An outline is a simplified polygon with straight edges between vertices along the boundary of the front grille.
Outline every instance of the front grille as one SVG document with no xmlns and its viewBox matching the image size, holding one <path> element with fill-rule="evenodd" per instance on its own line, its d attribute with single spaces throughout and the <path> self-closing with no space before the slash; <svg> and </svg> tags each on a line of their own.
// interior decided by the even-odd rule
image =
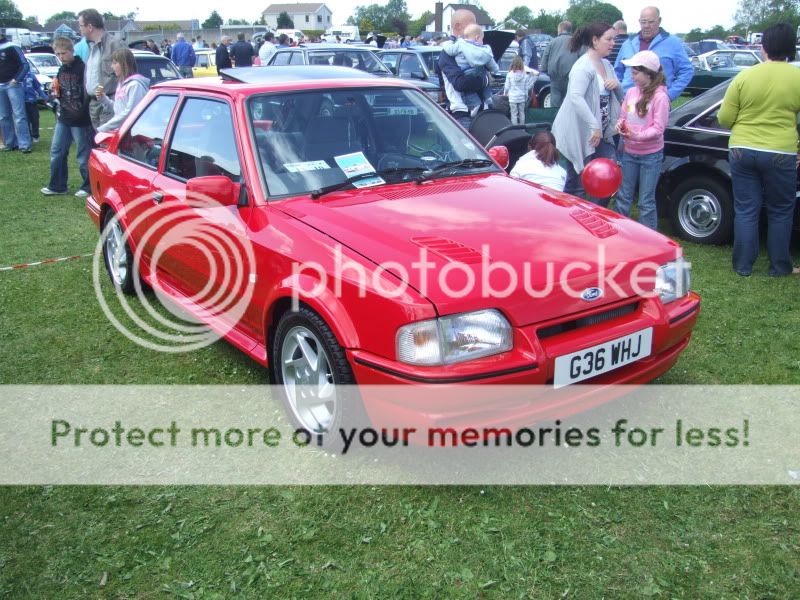
<svg viewBox="0 0 800 600">
<path fill-rule="evenodd" d="M 538 330 L 537 334 L 540 340 L 555 336 L 569 331 L 573 331 L 581 328 L 591 326 L 617 318 L 629 315 L 635 312 L 640 304 L 637 300 L 636 302 L 576 319 L 566 321 L 548 326 Z"/>
</svg>

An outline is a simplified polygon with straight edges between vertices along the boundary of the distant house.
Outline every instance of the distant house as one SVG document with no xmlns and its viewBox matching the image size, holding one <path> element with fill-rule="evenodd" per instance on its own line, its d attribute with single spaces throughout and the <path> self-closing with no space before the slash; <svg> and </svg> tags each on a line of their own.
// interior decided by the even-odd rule
<svg viewBox="0 0 800 600">
<path fill-rule="evenodd" d="M 43 28 L 47 32 L 52 32 L 54 37 L 61 35 L 72 37 L 79 35 L 79 28 L 77 20 L 57 20 L 53 21 L 48 21 Z M 128 32 L 137 31 L 136 25 L 134 21 L 129 19 L 105 19 L 105 30 L 125 40 Z"/>
<path fill-rule="evenodd" d="M 476 6 L 464 4 L 449 4 L 443 8 L 442 19 L 443 31 L 450 34 L 452 16 L 453 12 L 460 9 L 466 9 L 474 13 L 478 24 L 485 29 L 494 26 L 494 22 L 490 16 L 482 9 Z M 436 32 L 435 20 L 435 16 L 431 16 L 425 27 L 425 31 Z"/>
<path fill-rule="evenodd" d="M 269 28 L 274 29 L 278 28 L 277 20 L 279 15 L 284 12 L 292 19 L 295 29 L 304 30 L 324 30 L 330 27 L 332 22 L 331 18 L 332 14 L 331 10 L 323 3 L 296 3 L 294 4 L 273 4 L 268 6 L 262 13 L 265 23 Z"/>
</svg>

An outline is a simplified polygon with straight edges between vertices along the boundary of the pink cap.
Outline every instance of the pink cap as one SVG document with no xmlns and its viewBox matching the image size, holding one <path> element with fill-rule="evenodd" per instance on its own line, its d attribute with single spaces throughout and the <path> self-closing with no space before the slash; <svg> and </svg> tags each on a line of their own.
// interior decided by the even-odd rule
<svg viewBox="0 0 800 600">
<path fill-rule="evenodd" d="M 626 66 L 631 67 L 643 67 L 653 72 L 658 72 L 661 68 L 660 60 L 657 54 L 652 51 L 646 50 L 637 53 L 629 59 L 620 61 Z"/>
</svg>

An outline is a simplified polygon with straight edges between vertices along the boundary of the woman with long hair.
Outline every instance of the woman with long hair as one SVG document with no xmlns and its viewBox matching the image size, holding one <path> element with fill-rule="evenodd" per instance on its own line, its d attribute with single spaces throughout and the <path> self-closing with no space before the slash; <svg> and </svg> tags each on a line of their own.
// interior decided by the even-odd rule
<svg viewBox="0 0 800 600">
<path fill-rule="evenodd" d="M 622 104 L 620 119 L 616 122 L 616 130 L 625 140 L 622 161 L 622 186 L 616 200 L 616 211 L 626 216 L 630 216 L 637 184 L 639 188 L 639 222 L 652 229 L 657 230 L 658 223 L 655 193 L 663 160 L 664 135 L 670 108 L 670 101 L 659 57 L 652 51 L 644 50 L 621 62 L 627 67 L 631 67 L 634 86 L 628 91 Z"/>
<path fill-rule="evenodd" d="M 109 121 L 99 127 L 98 131 L 103 132 L 119 129 L 127 116 L 145 95 L 149 88 L 149 79 L 138 74 L 134 55 L 128 48 L 122 48 L 112 52 L 111 65 L 119 83 L 118 83 L 113 103 L 106 95 L 101 85 L 95 91 L 96 99 L 106 106 L 113 107 L 114 115 Z"/>
<path fill-rule="evenodd" d="M 766 61 L 744 70 L 737 75 L 728 87 L 718 114 L 720 124 L 731 129 L 729 152 L 734 198 L 734 224 L 733 269 L 740 276 L 749 277 L 759 252 L 759 221 L 762 203 L 766 202 L 768 223 L 767 244 L 769 259 L 769 276 L 780 276 L 800 273 L 800 268 L 793 268 L 790 245 L 796 198 L 798 143 L 797 117 L 800 112 L 800 70 L 789 64 L 795 57 L 795 32 L 788 24 L 780 23 L 767 28 L 763 33 L 761 50 Z"/>
<path fill-rule="evenodd" d="M 570 41 L 569 51 L 576 52 L 584 45 L 588 51 L 576 61 L 570 72 L 566 96 L 553 124 L 552 130 L 557 142 L 558 149 L 568 162 L 565 192 L 579 196 L 585 193 L 580 175 L 586 163 L 597 157 L 615 158 L 613 138 L 622 98 L 622 90 L 613 68 L 607 59 L 614 46 L 615 31 L 608 23 L 594 22 L 587 26 L 577 29 Z M 608 206 L 609 199 L 591 199 L 602 206 Z"/>
<path fill-rule="evenodd" d="M 540 132 L 530 138 L 529 147 L 530 151 L 521 157 L 519 159 L 510 173 L 511 176 L 533 182 L 562 192 L 566 181 L 566 170 L 558 164 L 560 157 L 553 134 L 549 132 Z"/>
</svg>

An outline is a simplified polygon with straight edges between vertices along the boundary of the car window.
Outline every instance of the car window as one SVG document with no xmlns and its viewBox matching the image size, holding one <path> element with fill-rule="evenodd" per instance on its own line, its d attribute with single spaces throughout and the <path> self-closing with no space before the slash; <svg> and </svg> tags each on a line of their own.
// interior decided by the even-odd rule
<svg viewBox="0 0 800 600">
<path fill-rule="evenodd" d="M 398 74 L 402 78 L 425 79 L 426 77 L 417 55 L 403 55 L 401 58 Z"/>
<path fill-rule="evenodd" d="M 381 61 L 391 70 L 394 75 L 397 75 L 398 71 L 397 69 L 399 56 L 398 53 L 385 53 L 380 56 Z"/>
<path fill-rule="evenodd" d="M 749 53 L 737 53 L 734 55 L 733 64 L 736 66 L 751 66 L 755 65 L 759 62 L 753 54 Z"/>
<path fill-rule="evenodd" d="M 205 54 L 198 54 L 196 57 L 196 66 L 204 68 L 209 66 L 209 55 Z"/>
<path fill-rule="evenodd" d="M 730 132 L 720 124 L 718 118 L 719 109 L 721 105 L 719 103 L 711 110 L 707 112 L 691 123 L 690 127 L 693 128 L 709 129 L 724 132 Z"/>
<path fill-rule="evenodd" d="M 284 65 L 288 65 L 291 57 L 292 52 L 278 52 L 274 57 L 270 64 L 273 65 L 280 66 Z"/>
<path fill-rule="evenodd" d="M 236 146 L 230 107 L 227 103 L 205 98 L 189 98 L 184 104 L 175 126 L 167 158 L 165 172 L 184 180 L 202 176 L 223 175 L 236 182 L 240 179 L 241 169 Z"/>
<path fill-rule="evenodd" d="M 136 56 L 136 60 L 137 72 L 150 80 L 151 85 L 167 80 L 172 80 L 182 78 L 170 60 Z"/>
<path fill-rule="evenodd" d="M 305 64 L 304 57 L 301 52 L 294 52 L 289 54 L 289 64 L 294 65 L 301 65 Z"/>
<path fill-rule="evenodd" d="M 324 92 L 316 91 L 260 95 L 248 99 L 248 111 L 259 160 L 269 196 L 274 197 L 306 193 L 343 182 L 353 174 L 377 171 L 382 179 L 371 185 L 405 181 L 444 164 L 477 159 L 479 163 L 447 174 L 455 176 L 494 167 L 480 147 L 419 90 L 356 88 Z"/>
<path fill-rule="evenodd" d="M 122 139 L 119 146 L 119 154 L 151 167 L 157 168 L 163 144 L 164 135 L 172 113 L 177 100 L 177 96 L 160 95 L 155 98 L 139 117 Z"/>
</svg>

